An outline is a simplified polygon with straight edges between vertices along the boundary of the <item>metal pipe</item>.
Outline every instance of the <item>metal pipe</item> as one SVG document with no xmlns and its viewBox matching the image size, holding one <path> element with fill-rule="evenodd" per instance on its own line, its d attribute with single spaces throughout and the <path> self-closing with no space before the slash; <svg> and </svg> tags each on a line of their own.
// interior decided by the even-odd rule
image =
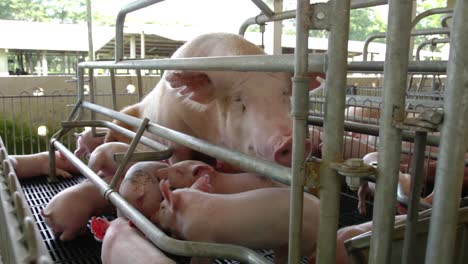
<svg viewBox="0 0 468 264">
<path fill-rule="evenodd" d="M 156 135 L 210 156 L 224 160 L 229 163 L 242 169 L 248 171 L 252 171 L 264 175 L 281 182 L 290 185 L 291 173 L 289 168 L 273 163 L 262 160 L 249 155 L 227 149 L 194 137 L 186 135 L 177 131 L 166 128 L 150 122 L 146 131 Z M 87 102 L 83 102 L 83 107 L 85 108 L 126 123 L 134 127 L 139 127 L 142 121 L 140 119 L 97 105 Z"/>
<path fill-rule="evenodd" d="M 262 1 L 264 0 L 251 0 L 261 11 L 262 13 L 268 17 L 270 17 L 274 15 L 274 12 Z"/>
<path fill-rule="evenodd" d="M 126 216 L 157 246 L 163 250 L 172 254 L 188 256 L 218 257 L 238 260 L 242 262 L 255 264 L 258 263 L 270 264 L 269 261 L 252 250 L 243 247 L 228 245 L 210 243 L 190 242 L 173 239 L 167 236 L 116 192 L 111 190 L 107 184 L 62 144 L 56 140 L 53 145 L 88 179 L 96 186 L 101 194 L 118 208 Z"/>
<path fill-rule="evenodd" d="M 465 45 L 468 41 L 468 26 L 466 22 L 468 13 L 468 1 L 455 1 L 449 58 L 447 73 L 447 85 L 444 103 L 444 119 L 441 132 L 441 145 L 439 149 L 439 158 L 437 164 L 434 194 L 433 212 L 430 224 L 425 262 L 429 264 L 438 263 L 455 263 L 454 255 L 456 238 L 457 216 L 461 193 L 464 167 L 463 160 L 467 145 L 468 117 L 468 106 L 467 102 L 468 94 L 467 87 L 468 79 L 466 73 L 468 65 L 468 55 L 465 51 Z"/>
<path fill-rule="evenodd" d="M 440 24 L 441 22 L 441 26 L 447 28 L 445 27 L 449 27 L 447 20 L 448 22 L 448 20 L 453 18 L 453 14 L 446 14 L 448 15 L 444 15 L 442 18 Z"/>
<path fill-rule="evenodd" d="M 109 186 L 109 188 L 114 189 L 117 183 L 122 177 L 122 173 L 130 160 L 146 128 L 148 123 L 149 123 L 149 119 L 148 118 L 144 118 L 141 125 L 138 129 L 134 137 L 131 142 L 122 162 L 119 165 L 113 177 Z"/>
<path fill-rule="evenodd" d="M 143 98 L 143 85 L 142 81 L 141 70 L 136 70 L 137 80 L 137 96 L 139 103 Z"/>
<path fill-rule="evenodd" d="M 394 205 L 396 202 L 396 194 L 399 172 L 402 131 L 393 125 L 394 122 L 402 122 L 405 117 L 405 96 L 406 92 L 408 60 L 411 26 L 412 1 L 389 1 L 389 8 L 388 29 L 387 46 L 384 71 L 384 83 L 383 108 L 381 112 L 380 123 L 380 142 L 379 149 L 384 150 L 379 152 L 379 157 L 378 176 L 374 200 L 373 223 L 371 243 L 369 258 L 369 263 L 373 264 L 389 263 L 390 259 L 391 242 L 391 238 L 394 222 Z"/>
<path fill-rule="evenodd" d="M 93 38 L 92 27 L 93 21 L 91 0 L 86 0 L 87 14 L 87 19 L 88 39 L 88 54 L 89 60 L 93 61 L 95 59 L 94 55 L 93 44 Z"/>
<path fill-rule="evenodd" d="M 412 162 L 411 175 L 411 182 L 408 206 L 408 211 L 406 220 L 405 237 L 403 244 L 402 264 L 417 263 L 416 254 L 414 247 L 417 242 L 416 232 L 417 228 L 418 215 L 423 181 L 425 154 L 424 156 L 427 134 L 426 132 L 416 132 L 415 139 L 414 153 Z"/>
<path fill-rule="evenodd" d="M 256 25 L 264 24 L 268 22 L 292 19 L 296 17 L 296 10 L 290 10 L 292 11 L 287 11 L 278 13 L 274 13 L 273 15 L 269 17 L 265 15 L 261 14 L 257 16 L 250 18 L 249 18 L 245 21 L 243 23 L 239 29 L 238 34 L 242 36 L 244 36 L 247 29 L 250 25 L 253 25 L 258 24 Z"/>
<path fill-rule="evenodd" d="M 127 137 L 132 138 L 136 137 L 136 133 L 113 123 L 108 121 L 92 120 L 86 121 L 74 121 L 70 122 L 64 121 L 61 122 L 62 127 L 66 128 L 79 127 L 87 126 L 96 127 L 106 127 L 115 131 Z M 167 146 L 163 145 L 158 142 L 143 136 L 140 140 L 140 143 L 155 150 L 160 151 L 165 151 L 169 152 L 167 155 L 170 157 L 170 150 Z"/>
<path fill-rule="evenodd" d="M 427 45 L 434 45 L 444 43 L 449 43 L 450 41 L 450 39 L 449 38 L 437 39 L 434 38 L 434 39 L 427 40 L 422 42 L 417 48 L 415 60 L 416 58 L 416 61 L 420 61 L 420 53 L 423 48 Z"/>
<path fill-rule="evenodd" d="M 343 152 L 344 120 L 344 115 L 346 96 L 345 91 L 347 72 L 347 59 L 348 51 L 347 47 L 349 31 L 350 0 L 338 0 L 330 2 L 331 6 L 330 14 L 334 14 L 331 24 L 328 46 L 329 64 L 326 75 L 334 78 L 326 78 L 326 86 L 327 88 L 325 110 L 325 121 L 323 133 L 324 137 L 323 143 L 322 164 L 320 168 L 321 182 L 320 195 L 321 201 L 320 212 L 319 239 L 317 249 L 317 263 L 325 264 L 328 263 L 335 263 L 336 255 L 336 233 L 338 228 L 340 192 L 341 186 L 341 178 L 336 171 L 331 168 L 331 163 L 341 161 Z"/>
<path fill-rule="evenodd" d="M 125 19 L 126 15 L 129 13 L 143 8 L 163 1 L 164 0 L 137 0 L 126 5 L 121 9 L 117 15 L 116 22 L 115 48 L 115 62 L 119 62 L 123 59 L 124 49 L 124 42 L 123 31 Z"/>
<path fill-rule="evenodd" d="M 435 14 L 442 14 L 449 13 L 453 12 L 453 8 L 450 8 L 445 7 L 441 8 L 435 8 L 427 10 L 419 14 L 413 19 L 411 27 L 414 28 L 418 22 L 422 20 L 422 19 Z"/>
<path fill-rule="evenodd" d="M 413 73 L 445 73 L 447 69 L 447 61 L 412 61 L 408 66 L 408 72 Z M 348 65 L 348 71 L 355 72 L 383 72 L 384 66 L 384 61 L 366 61 L 362 62 L 350 62 Z"/>
<path fill-rule="evenodd" d="M 117 93 L 116 88 L 115 73 L 115 69 L 111 69 L 110 72 L 111 89 L 112 107 L 113 110 L 117 110 Z"/>
<path fill-rule="evenodd" d="M 283 20 L 292 19 L 296 17 L 296 10 L 287 11 L 278 13 L 273 13 L 269 16 L 265 14 L 261 14 L 257 16 L 249 18 L 245 21 L 243 23 L 240 28 L 238 32 L 239 35 L 244 36 L 247 29 L 250 25 L 255 25 L 255 24 L 259 25 L 264 24 L 268 22 Z M 357 9 L 370 7 L 388 4 L 388 0 L 355 0 L 351 2 L 351 9 Z"/>
<path fill-rule="evenodd" d="M 289 226 L 289 248 L 288 263 L 300 263 L 301 257 L 301 249 L 303 205 L 304 176 L 303 163 L 305 159 L 305 137 L 307 133 L 308 99 L 308 86 L 309 80 L 307 76 L 308 33 L 309 27 L 307 13 L 309 13 L 311 7 L 308 0 L 297 0 L 296 29 L 296 44 L 294 54 L 295 61 L 294 72 L 294 76 L 292 79 L 292 109 L 291 113 L 292 117 L 293 137 L 292 165 L 291 172 L 292 173 L 290 203 Z"/>
<path fill-rule="evenodd" d="M 87 68 L 120 69 L 155 69 L 178 70 L 197 70 L 236 71 L 264 71 L 287 72 L 294 72 L 294 59 L 293 54 L 287 54 L 283 55 L 257 55 L 235 56 L 212 57 L 200 58 L 181 58 L 161 59 L 129 60 L 118 62 L 105 61 L 87 62 L 80 63 L 78 67 Z M 310 54 L 308 58 L 309 71 L 326 71 L 326 54 Z"/>
<path fill-rule="evenodd" d="M 450 29 L 446 28 L 442 28 L 440 29 L 430 29 L 416 30 L 411 32 L 409 36 L 420 36 L 427 35 L 446 34 L 450 34 Z M 386 38 L 387 34 L 386 32 L 379 32 L 381 33 L 376 33 L 369 35 L 366 39 L 364 43 L 363 54 L 363 60 L 367 62 L 368 48 L 368 47 L 371 41 L 378 38 Z"/>
<path fill-rule="evenodd" d="M 351 7 L 351 9 L 355 9 L 371 7 L 388 4 L 388 0 L 352 0 L 350 5 Z"/>
</svg>

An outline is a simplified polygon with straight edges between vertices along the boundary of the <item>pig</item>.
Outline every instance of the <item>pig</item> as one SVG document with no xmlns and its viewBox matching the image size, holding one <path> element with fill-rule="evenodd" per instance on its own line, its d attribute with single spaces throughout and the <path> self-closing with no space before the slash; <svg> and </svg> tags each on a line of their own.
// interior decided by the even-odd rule
<svg viewBox="0 0 468 264">
<path fill-rule="evenodd" d="M 162 196 L 159 187 L 159 181 L 156 175 L 157 171 L 167 167 L 167 164 L 160 162 L 149 161 L 147 162 L 139 162 L 132 166 L 127 172 L 119 188 L 120 195 L 124 198 L 133 206 L 149 219 L 152 220 L 151 217 L 152 213 L 158 210 L 162 200 Z"/>
<path fill-rule="evenodd" d="M 174 191 L 170 191 L 168 181 L 164 180 L 160 181 L 160 189 L 164 198 L 156 215 L 155 220 L 156 224 L 176 238 L 194 241 L 235 244 L 254 249 L 273 249 L 275 253 L 275 263 L 286 263 L 288 248 L 290 193 L 289 188 L 263 188 L 236 194 L 215 194 L 203 192 L 211 189 L 208 176 L 202 176 L 190 188 L 178 189 Z M 319 200 L 312 195 L 304 194 L 302 241 L 301 253 L 305 255 L 311 254 L 316 242 L 319 220 Z"/>
<path fill-rule="evenodd" d="M 102 145 L 98 147 L 94 150 L 89 158 L 88 167 L 98 175 L 102 178 L 112 177 L 118 169 L 119 164 L 114 161 L 114 154 L 119 153 L 125 153 L 129 149 L 129 145 L 125 143 L 119 142 L 110 142 Z M 134 164 L 134 162 L 129 162 L 127 165 L 123 174 Z"/>
<path fill-rule="evenodd" d="M 350 239 L 357 236 L 365 233 L 371 231 L 373 226 L 373 222 L 369 221 L 361 224 L 344 227 L 340 228 L 337 232 L 337 237 L 336 260 L 335 264 L 344 264 L 353 263 L 349 257 L 345 246 L 345 242 Z M 397 223 L 401 223 L 406 219 L 406 215 L 396 215 L 395 218 L 395 226 Z M 313 252 L 309 257 L 308 262 L 311 263 L 316 263 L 316 253 L 315 248 Z"/>
<path fill-rule="evenodd" d="M 370 107 L 371 106 L 366 107 L 350 106 L 345 109 L 345 115 L 347 118 L 351 118 L 351 120 L 364 123 L 375 123 L 379 121 L 380 115 L 380 108 Z"/>
<path fill-rule="evenodd" d="M 93 183 L 86 180 L 76 185 L 68 188 L 55 195 L 47 205 L 41 212 L 45 222 L 52 230 L 54 234 L 58 236 L 60 240 L 67 241 L 75 238 L 86 230 L 86 224 L 91 216 L 115 211 L 115 207 L 103 197 Z M 120 152 L 124 152 L 128 149 L 128 145 L 118 142 L 115 142 L 102 145 L 96 148 L 91 155 L 88 167 L 109 184 L 118 167 L 112 158 L 113 153 Z M 119 189 L 120 183 L 118 181 L 115 189 Z M 123 173 L 129 168 L 132 164 L 128 164 Z M 70 206 L 73 206 L 73 210 L 70 210 Z"/>
<path fill-rule="evenodd" d="M 49 175 L 50 171 L 49 166 L 49 151 L 25 155 L 9 155 L 9 159 L 16 173 L 18 178 L 28 178 L 38 176 Z M 62 155 L 59 151 L 55 151 L 55 171 L 56 175 L 65 178 L 71 178 L 75 174 L 79 172 L 77 168 Z"/>
<path fill-rule="evenodd" d="M 92 183 L 86 180 L 78 184 L 63 190 L 52 198 L 45 208 L 41 210 L 41 214 L 47 226 L 49 226 L 54 234 L 62 241 L 69 241 L 85 233 L 87 223 L 90 217 L 94 215 L 98 215 L 107 213 L 111 213 L 114 209 L 112 205 L 100 194 L 98 189 Z"/>
<path fill-rule="evenodd" d="M 200 161 L 190 160 L 181 161 L 165 168 L 159 169 L 156 173 L 158 179 L 166 179 L 172 189 L 183 188 L 187 188 L 191 186 L 201 177 L 207 175 L 211 186 L 211 190 L 213 193 L 224 194 L 233 194 L 252 190 L 260 188 L 287 187 L 287 185 L 277 182 L 266 177 L 251 173 L 236 173 L 234 174 L 218 172 L 211 166 Z"/>
<path fill-rule="evenodd" d="M 292 146 L 292 119 L 290 115 L 291 75 L 287 73 L 216 71 L 193 71 L 167 70 L 156 86 L 141 102 L 124 108 L 122 112 L 135 117 L 142 118 L 147 117 L 151 122 L 231 149 L 286 166 L 291 166 Z M 265 55 L 264 51 L 260 48 L 237 34 L 223 33 L 213 33 L 199 36 L 181 46 L 171 58 L 209 57 L 246 55 Z M 195 153 L 190 149 L 152 135 L 147 135 L 174 149 L 174 153 L 170 160 L 172 164 L 182 160 L 194 159 Z M 129 139 L 110 130 L 106 136 L 106 142 L 115 141 L 129 142 Z M 118 120 L 113 122 L 119 125 L 129 127 Z M 306 142 L 306 148 L 307 154 L 310 148 L 310 143 Z"/>
<path fill-rule="evenodd" d="M 103 264 L 125 264 L 129 263 L 138 264 L 176 264 L 176 262 L 169 258 L 149 241 L 143 234 L 126 219 L 119 217 L 109 223 L 111 224 L 106 231 L 102 244 L 101 259 Z"/>
<path fill-rule="evenodd" d="M 77 140 L 77 148 L 74 152 L 75 156 L 76 156 L 80 159 L 84 157 L 84 158 L 89 159 L 90 154 L 99 146 L 104 143 L 104 141 L 105 137 L 103 136 L 93 137 L 91 129 L 84 131 L 80 133 L 76 133 L 74 134 Z M 96 128 L 96 133 L 100 134 L 107 133 L 108 129 L 106 128 Z"/>
</svg>

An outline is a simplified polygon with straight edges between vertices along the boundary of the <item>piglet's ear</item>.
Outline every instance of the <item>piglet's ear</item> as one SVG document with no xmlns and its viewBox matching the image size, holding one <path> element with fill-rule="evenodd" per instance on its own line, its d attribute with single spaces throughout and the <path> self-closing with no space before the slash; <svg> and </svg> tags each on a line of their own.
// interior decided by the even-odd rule
<svg viewBox="0 0 468 264">
<path fill-rule="evenodd" d="M 171 193 L 169 183 L 167 180 L 161 180 L 159 184 L 160 190 L 162 194 L 164 199 L 167 200 L 170 204 L 171 200 Z"/>
<path fill-rule="evenodd" d="M 195 182 L 191 187 L 191 189 L 194 189 L 199 190 L 203 192 L 211 192 L 212 188 L 212 185 L 210 184 L 210 180 L 208 175 L 204 175 L 195 181 Z"/>
<path fill-rule="evenodd" d="M 194 166 L 192 170 L 193 177 L 196 179 L 200 178 L 202 176 L 207 175 L 211 175 L 214 170 L 213 167 L 210 166 L 206 164 L 198 164 Z"/>
<path fill-rule="evenodd" d="M 201 104 L 206 104 L 212 101 L 215 97 L 215 93 L 213 85 L 208 75 L 202 72 L 175 71 L 171 71 L 166 73 L 165 79 L 170 85 L 173 89 L 178 89 L 178 93 L 182 95 L 188 95 L 188 98 L 191 100 Z"/>
</svg>

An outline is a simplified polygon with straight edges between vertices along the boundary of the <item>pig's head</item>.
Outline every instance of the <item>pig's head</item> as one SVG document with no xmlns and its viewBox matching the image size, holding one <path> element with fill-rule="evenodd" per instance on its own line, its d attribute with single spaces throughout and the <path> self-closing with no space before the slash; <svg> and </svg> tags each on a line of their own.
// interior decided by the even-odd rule
<svg viewBox="0 0 468 264">
<path fill-rule="evenodd" d="M 286 166 L 291 166 L 292 148 L 292 119 L 290 115 L 291 101 L 291 75 L 284 73 L 252 72 L 196 72 L 172 71 L 167 73 L 165 78 L 173 88 L 178 89 L 178 93 L 186 97 L 186 101 L 204 106 L 212 104 L 216 110 L 217 116 L 215 117 L 220 136 L 219 143 L 230 148 L 259 158 Z M 306 142 L 306 152 L 310 152 L 310 142 Z"/>
<path fill-rule="evenodd" d="M 184 207 L 188 205 L 182 203 L 182 198 L 183 192 L 188 189 L 180 189 L 175 191 L 171 191 L 169 183 L 167 180 L 160 180 L 159 187 L 163 197 L 163 201 L 161 202 L 158 214 L 153 217 L 152 220 L 155 223 L 163 230 L 172 233 L 170 234 L 174 237 L 183 239 L 184 237 L 177 228 L 178 220 L 184 221 L 181 218 L 183 213 Z M 190 189 L 195 190 L 206 192 L 211 192 L 211 186 L 208 175 L 205 175 L 196 180 L 190 188 Z"/>
<path fill-rule="evenodd" d="M 164 179 L 168 181 L 169 185 L 172 189 L 181 188 L 185 188 L 189 187 L 193 185 L 197 179 L 204 175 L 210 175 L 215 173 L 214 168 L 200 161 L 190 160 L 181 161 L 170 166 L 159 170 L 155 173 L 160 180 Z"/>
<path fill-rule="evenodd" d="M 150 162 L 139 162 L 132 166 L 127 172 L 119 188 L 119 193 L 132 205 L 144 215 L 151 220 L 154 215 L 157 214 L 162 198 L 159 186 L 159 182 L 155 173 L 160 169 L 167 167 L 165 163 L 149 161 Z"/>
</svg>

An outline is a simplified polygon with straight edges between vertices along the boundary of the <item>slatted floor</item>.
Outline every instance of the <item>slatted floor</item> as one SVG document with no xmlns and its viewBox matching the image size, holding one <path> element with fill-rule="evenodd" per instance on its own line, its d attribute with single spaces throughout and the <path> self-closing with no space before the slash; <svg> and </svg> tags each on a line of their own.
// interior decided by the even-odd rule
<svg viewBox="0 0 468 264">
<path fill-rule="evenodd" d="M 100 263 L 101 245 L 99 242 L 95 241 L 91 234 L 86 235 L 69 242 L 63 242 L 55 239 L 52 232 L 49 227 L 45 224 L 40 212 L 54 196 L 62 190 L 79 183 L 85 179 L 84 177 L 76 177 L 72 179 L 68 179 L 55 183 L 48 183 L 45 177 L 39 177 L 32 179 L 22 180 L 21 184 L 28 203 L 31 209 L 45 244 L 52 258 L 55 263 L 85 264 Z M 345 208 L 347 211 L 342 211 L 340 218 L 340 227 L 368 221 L 370 217 L 363 217 L 358 214 L 356 209 L 357 201 L 351 194 L 343 194 L 341 197 L 341 208 Z M 272 251 L 267 250 L 257 251 L 272 261 L 274 257 Z M 233 264 L 240 263 L 236 261 L 220 260 L 216 260 L 216 264 Z M 175 257 L 177 263 L 188 263 L 188 258 Z M 368 211 L 370 216 L 373 211 Z"/>
</svg>

